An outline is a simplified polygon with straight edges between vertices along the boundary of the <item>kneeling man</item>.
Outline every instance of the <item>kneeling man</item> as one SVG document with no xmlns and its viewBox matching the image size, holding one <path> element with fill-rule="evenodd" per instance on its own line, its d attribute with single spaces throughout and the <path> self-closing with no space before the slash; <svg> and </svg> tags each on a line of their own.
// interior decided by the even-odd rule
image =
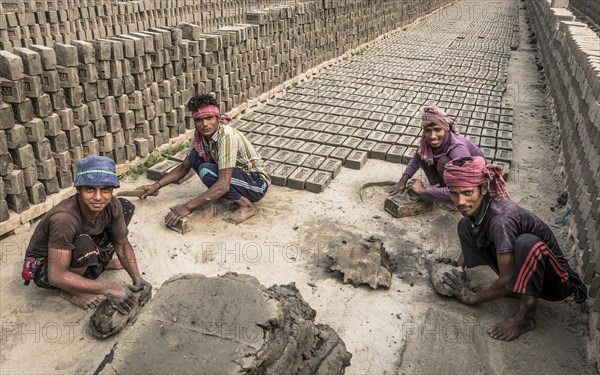
<svg viewBox="0 0 600 375">
<path fill-rule="evenodd" d="M 135 302 L 132 297 L 132 292 L 142 290 L 139 304 L 144 305 L 151 296 L 152 286 L 142 278 L 138 269 L 134 251 L 128 239 L 128 231 L 127 227 L 135 208 L 128 200 L 113 197 L 113 189 L 120 186 L 114 161 L 106 157 L 88 156 L 78 162 L 77 175 L 74 184 L 77 190 L 77 194 L 62 201 L 47 212 L 35 229 L 27 249 L 22 275 L 27 285 L 32 279 L 38 287 L 49 289 L 59 289 L 61 297 L 84 309 L 95 308 L 106 296 L 122 314 L 131 311 Z M 125 268 L 132 280 L 133 285 L 126 286 L 96 279 L 104 270 Z M 118 259 L 112 259 L 115 252 Z"/>
<path fill-rule="evenodd" d="M 482 157 L 464 157 L 448 162 L 445 168 L 444 179 L 449 188 L 451 199 L 463 216 L 458 225 L 458 230 L 462 251 L 459 263 L 467 268 L 482 265 L 490 265 L 499 276 L 489 288 L 474 292 L 468 288 L 466 281 L 455 274 L 446 274 L 444 280 L 458 300 L 471 305 L 494 300 L 512 294 L 521 295 L 519 311 L 513 316 L 491 328 L 488 332 L 493 338 L 510 341 L 535 328 L 536 322 L 536 308 L 539 298 L 551 301 L 561 301 L 574 294 L 575 302 L 582 303 L 586 299 L 587 289 L 576 272 L 572 270 L 564 256 L 555 237 L 550 229 L 540 218 L 509 200 L 505 187 L 502 168 L 491 164 L 487 165 Z"/>
</svg>

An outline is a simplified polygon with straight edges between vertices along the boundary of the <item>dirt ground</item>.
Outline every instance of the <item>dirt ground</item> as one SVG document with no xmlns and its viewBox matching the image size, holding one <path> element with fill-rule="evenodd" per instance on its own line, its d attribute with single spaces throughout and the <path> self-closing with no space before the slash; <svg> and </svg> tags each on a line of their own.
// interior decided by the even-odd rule
<svg viewBox="0 0 600 375">
<path fill-rule="evenodd" d="M 141 202 L 134 198 L 137 209 L 130 227 L 130 239 L 135 248 L 140 269 L 155 289 L 175 274 L 193 272 L 213 276 L 230 271 L 253 275 L 264 285 L 295 283 L 304 298 L 317 312 L 316 322 L 328 324 L 335 329 L 353 355 L 348 374 L 446 373 L 596 373 L 594 367 L 586 364 L 587 317 L 583 309 L 570 300 L 554 303 L 540 302 L 537 329 L 508 344 L 489 338 L 484 330 L 515 312 L 519 300 L 508 298 L 475 307 L 466 306 L 453 299 L 439 296 L 431 289 L 425 264 L 440 256 L 458 257 L 459 249 L 456 226 L 461 214 L 440 207 L 418 217 L 394 219 L 383 210 L 384 193 L 380 187 L 369 188 L 363 203 L 358 196 L 359 187 L 365 182 L 397 180 L 404 166 L 371 159 L 361 171 L 344 168 L 324 193 L 318 194 L 272 186 L 264 200 L 260 202 L 258 216 L 239 226 L 220 220 L 228 213 L 220 209 L 215 220 L 183 236 L 164 227 L 163 219 L 170 207 L 198 194 L 205 189 L 195 176 L 181 185 L 171 185 L 162 189 L 159 196 Z M 19 276 L 22 259 L 32 230 L 2 240 L 2 261 L 0 265 L 0 316 L 2 327 L 0 358 L 0 374 L 65 374 L 93 372 L 118 340 L 134 345 L 145 345 L 138 338 L 134 327 L 104 341 L 96 341 L 85 332 L 91 312 L 81 310 L 61 299 L 56 292 L 23 286 Z M 556 199 L 564 189 L 560 162 L 558 131 L 547 116 L 543 78 L 535 63 L 535 45 L 528 43 L 526 14 L 521 12 L 521 46 L 510 55 L 508 91 L 504 99 L 514 105 L 514 160 L 507 188 L 513 200 L 533 211 L 551 226 L 568 257 L 573 243 L 568 239 L 567 227 L 553 224 L 564 208 L 556 207 Z M 322 262 L 327 249 L 344 240 L 370 236 L 379 237 L 397 265 L 390 290 L 344 285 L 339 278 L 325 271 Z M 101 277 L 109 280 L 128 282 L 125 271 L 110 271 Z M 148 181 L 142 178 L 122 183 L 122 188 L 132 188 Z M 476 277 L 489 277 L 489 271 L 476 269 Z"/>
</svg>

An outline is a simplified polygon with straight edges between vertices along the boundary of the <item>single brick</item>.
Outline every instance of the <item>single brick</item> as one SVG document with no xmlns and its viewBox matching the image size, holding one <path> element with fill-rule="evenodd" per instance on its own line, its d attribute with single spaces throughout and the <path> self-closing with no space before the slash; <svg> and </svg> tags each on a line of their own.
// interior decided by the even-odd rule
<svg viewBox="0 0 600 375">
<path fill-rule="evenodd" d="M 316 193 L 320 193 L 325 190 L 332 180 L 332 173 L 318 170 L 313 172 L 311 176 L 305 181 L 305 189 L 311 192 Z"/>
<path fill-rule="evenodd" d="M 274 170 L 271 176 L 272 182 L 275 185 L 282 186 L 286 186 L 288 178 L 296 169 L 298 167 L 294 166 L 285 164 L 281 164 L 278 168 Z"/>
<path fill-rule="evenodd" d="M 353 151 L 348 157 L 346 160 L 345 166 L 352 169 L 360 169 L 366 164 L 367 160 L 367 152 L 363 151 Z"/>
<path fill-rule="evenodd" d="M 314 171 L 314 170 L 308 168 L 302 167 L 298 167 L 293 173 L 289 175 L 286 185 L 290 188 L 300 190 L 304 190 L 306 181 Z"/>
</svg>

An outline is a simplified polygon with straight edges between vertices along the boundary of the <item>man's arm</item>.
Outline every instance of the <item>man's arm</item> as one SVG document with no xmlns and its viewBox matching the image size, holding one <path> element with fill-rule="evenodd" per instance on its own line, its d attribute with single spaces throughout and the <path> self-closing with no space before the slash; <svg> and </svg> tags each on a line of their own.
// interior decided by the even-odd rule
<svg viewBox="0 0 600 375">
<path fill-rule="evenodd" d="M 215 201 L 227 193 L 230 189 L 230 183 L 234 168 L 228 168 L 226 169 L 220 169 L 218 179 L 214 185 L 210 187 L 207 191 L 187 202 L 183 204 L 173 207 L 165 220 L 166 224 L 170 226 L 175 224 L 177 220 L 189 214 L 193 210 Z"/>
<path fill-rule="evenodd" d="M 141 188 L 145 191 L 143 195 L 140 196 L 141 199 L 144 199 L 160 189 L 160 188 L 168 185 L 172 183 L 180 180 L 188 174 L 191 168 L 191 164 L 187 155 L 183 162 L 162 178 L 158 181 L 152 184 L 142 186 Z"/>
<path fill-rule="evenodd" d="M 511 294 L 511 291 L 506 288 L 507 285 L 512 275 L 514 267 L 514 253 L 502 253 L 497 255 L 499 270 L 499 275 L 495 282 L 488 288 L 475 293 L 472 292 L 466 285 L 466 283 L 460 280 L 456 276 L 446 275 L 445 282 L 453 291 L 455 296 L 461 301 L 469 305 L 473 305 L 498 299 Z"/>
<path fill-rule="evenodd" d="M 133 248 L 127 237 L 123 238 L 123 239 L 115 241 L 115 251 L 119 260 L 132 279 L 134 287 L 129 289 L 136 291 L 143 290 L 140 299 L 140 305 L 144 306 L 151 296 L 152 288 L 151 284 L 146 281 L 141 277 L 137 264 L 137 262 Z"/>
</svg>

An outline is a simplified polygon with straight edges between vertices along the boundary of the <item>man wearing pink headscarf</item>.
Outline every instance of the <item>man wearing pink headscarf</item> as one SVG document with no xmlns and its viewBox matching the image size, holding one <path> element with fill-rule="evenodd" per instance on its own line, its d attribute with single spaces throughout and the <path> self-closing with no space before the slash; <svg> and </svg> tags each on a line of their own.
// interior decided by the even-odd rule
<svg viewBox="0 0 600 375">
<path fill-rule="evenodd" d="M 491 286 L 477 292 L 472 291 L 464 278 L 457 273 L 446 273 L 444 280 L 454 296 L 464 303 L 472 305 L 497 299 L 514 293 L 521 296 L 520 308 L 515 315 L 489 329 L 488 333 L 494 338 L 509 341 L 535 328 L 537 303 L 539 298 L 551 301 L 559 301 L 573 295 L 578 304 L 586 300 L 587 288 L 567 262 L 550 228 L 538 217 L 510 200 L 505 187 L 502 168 L 485 162 L 482 157 L 463 157 L 446 163 L 444 175 L 453 202 L 464 216 L 458 224 L 458 230 L 462 251 L 459 264 L 468 268 L 488 264 L 499 276 Z"/>
<path fill-rule="evenodd" d="M 270 183 L 270 179 L 265 170 L 262 159 L 248 139 L 241 132 L 226 124 L 232 119 L 221 114 L 218 103 L 212 96 L 204 94 L 191 97 L 187 107 L 192 113 L 195 123 L 195 134 L 192 147 L 189 154 L 181 164 L 154 184 L 142 186 L 145 192 L 140 198 L 146 198 L 166 185 L 181 180 L 192 169 L 197 173 L 208 190 L 185 203 L 172 207 L 165 220 L 166 224 L 170 226 L 199 207 L 212 203 L 221 198 L 238 203 L 239 208 L 226 219 L 230 222 L 238 224 L 255 215 L 257 211 L 255 203 L 264 197 Z"/>
<path fill-rule="evenodd" d="M 412 158 L 398 183 L 389 190 L 391 195 L 402 193 L 408 188 L 418 195 L 421 201 L 450 201 L 449 191 L 443 179 L 444 165 L 451 159 L 468 156 L 484 156 L 483 152 L 467 138 L 459 135 L 456 122 L 437 106 L 428 106 L 423 110 L 422 122 L 423 132 L 418 151 Z M 410 179 L 422 167 L 431 187 L 425 188 L 420 179 Z"/>
</svg>

